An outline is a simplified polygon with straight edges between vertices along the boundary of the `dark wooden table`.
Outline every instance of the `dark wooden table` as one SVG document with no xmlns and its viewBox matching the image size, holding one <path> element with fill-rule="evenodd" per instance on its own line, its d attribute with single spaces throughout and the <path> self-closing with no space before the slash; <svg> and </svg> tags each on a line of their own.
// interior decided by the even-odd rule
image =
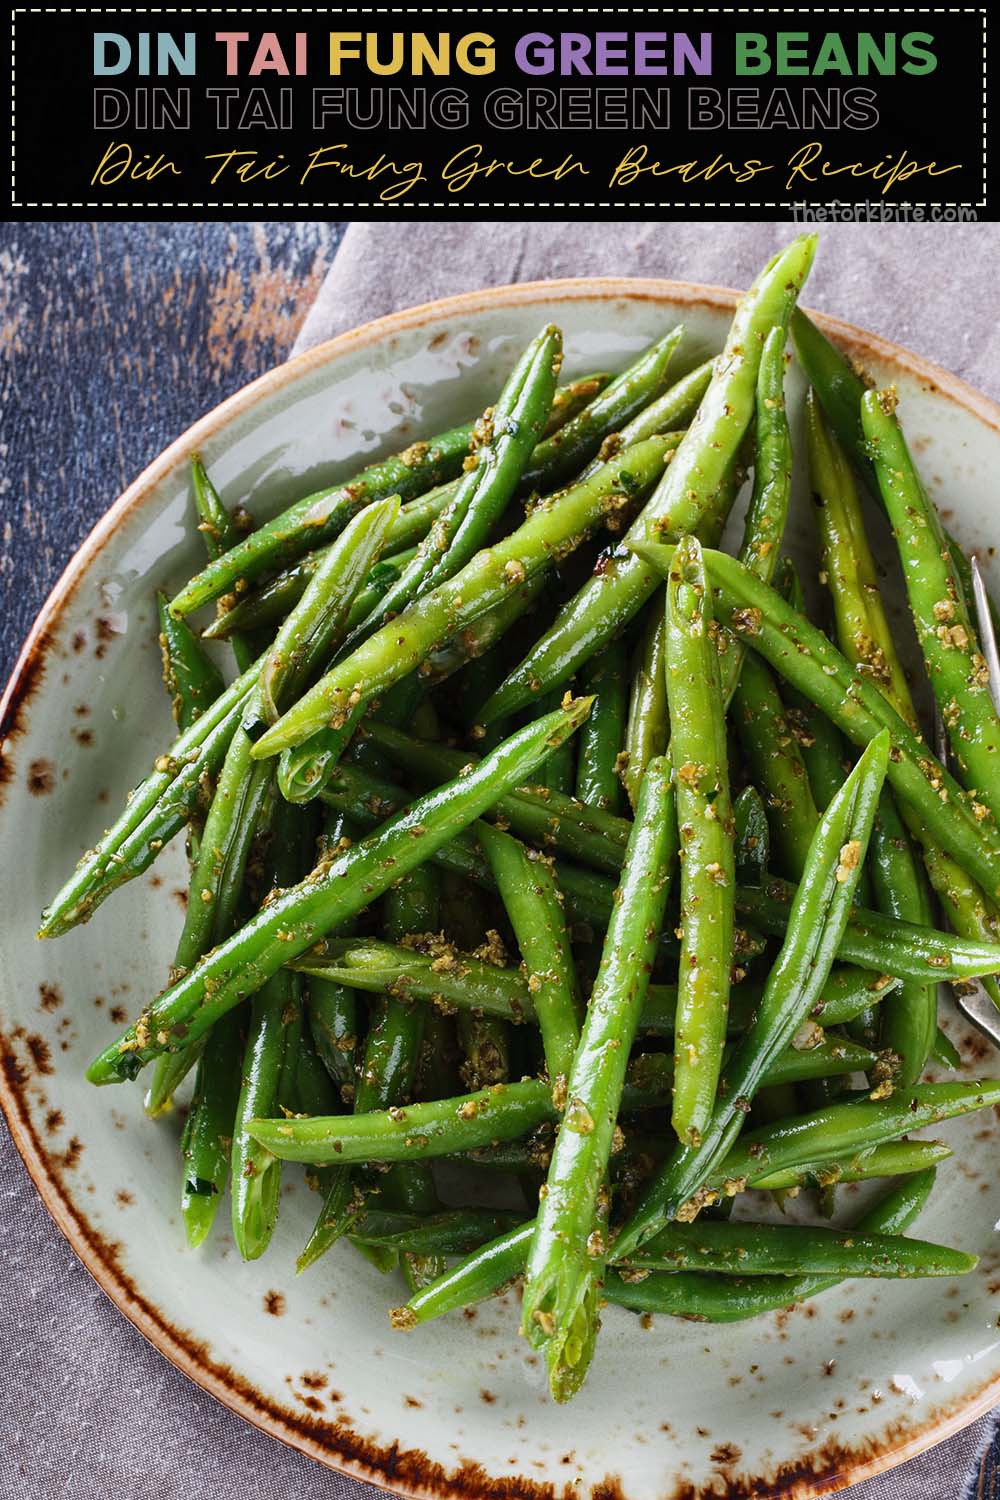
<svg viewBox="0 0 1000 1500">
<path fill-rule="evenodd" d="M 117 495 L 168 443 L 220 400 L 285 358 L 346 226 L 342 223 L 307 221 L 264 223 L 26 223 L 0 229 L 0 393 L 5 445 L 0 483 L 0 681 L 6 680 L 32 619 L 72 553 Z"/>
</svg>

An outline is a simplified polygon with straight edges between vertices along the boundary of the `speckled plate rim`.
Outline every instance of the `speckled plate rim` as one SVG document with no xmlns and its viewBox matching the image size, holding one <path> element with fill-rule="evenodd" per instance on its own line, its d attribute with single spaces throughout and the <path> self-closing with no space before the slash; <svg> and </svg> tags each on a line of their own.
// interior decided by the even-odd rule
<svg viewBox="0 0 1000 1500">
<path fill-rule="evenodd" d="M 49 639 L 73 593 L 120 523 L 195 451 L 232 421 L 308 372 L 358 350 L 431 323 L 529 303 L 623 298 L 720 309 L 732 308 L 740 294 L 729 288 L 657 278 L 607 277 L 525 282 L 463 293 L 407 308 L 371 321 L 308 350 L 254 380 L 212 409 L 165 449 L 112 504 L 68 562 L 32 626 L 0 700 L 0 787 L 5 780 L 3 751 L 6 741 L 17 732 L 43 670 Z M 17 1090 L 0 1071 L 0 1101 L 12 1138 L 51 1217 L 95 1282 L 147 1340 L 188 1378 L 246 1421 L 329 1468 L 413 1500 L 429 1495 L 499 1499 L 518 1481 L 456 1482 L 454 1476 L 430 1471 L 423 1455 L 413 1474 L 408 1473 L 407 1455 L 395 1447 L 377 1453 L 363 1440 L 338 1431 L 334 1448 L 326 1424 L 297 1418 L 270 1404 L 233 1370 L 213 1362 L 206 1347 L 174 1327 L 125 1274 L 73 1203 L 48 1163 Z M 951 1436 L 1000 1402 L 1000 1372 L 962 1404 L 928 1423 L 922 1430 L 831 1473 L 798 1476 L 771 1494 L 778 1500 L 796 1500 L 845 1488 L 892 1468 Z M 1000 435 L 1000 405 L 936 364 L 881 336 L 828 314 L 810 313 L 825 331 L 862 363 L 871 360 L 897 367 L 934 393 L 960 405 Z"/>
</svg>

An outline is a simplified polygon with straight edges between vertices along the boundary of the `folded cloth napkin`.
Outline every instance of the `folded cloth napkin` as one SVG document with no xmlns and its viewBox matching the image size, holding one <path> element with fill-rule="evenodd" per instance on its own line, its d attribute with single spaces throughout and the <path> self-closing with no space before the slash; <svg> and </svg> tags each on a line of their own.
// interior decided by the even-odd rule
<svg viewBox="0 0 1000 1500">
<path fill-rule="evenodd" d="M 720 223 L 462 222 L 352 223 L 295 344 L 295 353 L 396 309 L 489 285 L 564 277 L 604 275 L 649 276 L 745 287 L 768 257 L 789 238 L 789 225 L 770 221 L 744 224 Z M 807 288 L 806 302 L 882 334 L 938 362 L 994 397 L 1000 396 L 1000 328 L 977 325 L 973 342 L 968 317 L 956 317 L 956 308 L 973 308 L 979 302 L 985 235 L 997 246 L 995 225 L 823 225 L 820 272 Z M 987 1500 L 1000 1493 L 1000 1414 L 993 1412 L 920 1457 L 843 1492 L 851 1500 Z"/>
</svg>

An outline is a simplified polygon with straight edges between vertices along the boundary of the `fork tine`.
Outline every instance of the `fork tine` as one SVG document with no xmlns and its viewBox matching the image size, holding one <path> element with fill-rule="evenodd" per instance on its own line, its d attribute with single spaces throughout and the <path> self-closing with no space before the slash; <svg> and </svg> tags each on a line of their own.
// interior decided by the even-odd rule
<svg viewBox="0 0 1000 1500">
<path fill-rule="evenodd" d="M 995 708 L 1000 712 L 1000 657 L 990 603 L 977 558 L 974 554 L 970 560 L 977 625 L 982 650 L 989 672 L 989 689 Z"/>
</svg>

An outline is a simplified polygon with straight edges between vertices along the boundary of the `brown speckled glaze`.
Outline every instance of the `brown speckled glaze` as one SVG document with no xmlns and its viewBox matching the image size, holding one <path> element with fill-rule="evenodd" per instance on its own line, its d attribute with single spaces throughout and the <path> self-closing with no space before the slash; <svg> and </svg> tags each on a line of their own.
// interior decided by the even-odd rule
<svg viewBox="0 0 1000 1500">
<path fill-rule="evenodd" d="M 40 615 L 0 706 L 0 910 L 0 1096 L 15 1140 L 48 1208 L 78 1255 L 114 1302 L 169 1359 L 236 1412 L 322 1462 L 406 1495 L 505 1500 L 754 1500 L 824 1494 L 883 1469 L 938 1440 L 1000 1399 L 1000 1254 L 995 1237 L 997 1119 L 977 1117 L 948 1128 L 959 1154 L 945 1166 L 923 1230 L 981 1253 L 981 1268 L 963 1283 L 852 1284 L 806 1307 L 724 1330 L 654 1318 L 651 1326 L 611 1309 L 592 1377 L 577 1403 L 559 1410 L 545 1397 L 539 1363 L 517 1338 L 514 1297 L 408 1336 L 394 1335 L 384 1320 L 393 1289 L 345 1245 L 301 1279 L 292 1267 L 316 1205 L 292 1175 L 273 1251 L 253 1267 L 240 1264 L 223 1215 L 212 1243 L 196 1256 L 183 1249 L 176 1183 L 177 1116 L 152 1124 L 143 1119 L 139 1087 L 93 1091 L 80 1080 L 87 1060 L 162 981 L 182 914 L 183 857 L 176 847 L 69 938 L 41 946 L 32 938 L 38 909 L 170 735 L 155 646 L 153 584 L 171 588 L 198 565 L 184 472 L 189 453 L 200 449 L 226 495 L 264 517 L 283 500 L 349 473 L 355 452 L 367 459 L 483 405 L 517 346 L 551 316 L 567 330 L 568 369 L 615 367 L 679 316 L 690 328 L 682 361 L 693 365 L 722 336 L 733 294 L 671 283 L 611 281 L 534 284 L 463 296 L 379 321 L 300 357 L 231 398 L 165 452 L 112 508 L 75 557 Z M 991 540 L 992 475 L 1000 464 L 1000 410 L 947 375 L 861 331 L 826 320 L 853 354 L 901 387 L 908 423 L 932 484 L 966 545 Z M 947 1024 L 971 1071 L 994 1063 L 956 1015 Z M 808 517 L 790 540 L 808 555 Z"/>
</svg>

